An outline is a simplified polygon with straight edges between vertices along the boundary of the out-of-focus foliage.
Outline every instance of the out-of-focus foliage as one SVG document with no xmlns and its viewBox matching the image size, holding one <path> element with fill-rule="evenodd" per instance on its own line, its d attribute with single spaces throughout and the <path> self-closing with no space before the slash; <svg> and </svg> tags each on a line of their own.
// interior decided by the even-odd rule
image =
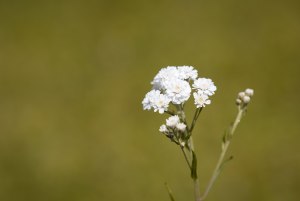
<svg viewBox="0 0 300 201">
<path fill-rule="evenodd" d="M 257 0 L 245 1 L 232 0 L 226 1 L 167 0 L 161 1 L 67 1 L 41 1 L 1 0 L 0 5 L 0 200 L 7 201 L 114 201 L 119 200 L 138 201 L 169 200 L 164 181 L 168 182 L 177 200 L 193 200 L 192 185 L 186 165 L 179 149 L 158 132 L 158 128 L 167 116 L 142 110 L 141 101 L 150 87 L 149 83 L 160 68 L 169 65 L 193 65 L 198 69 L 200 76 L 211 78 L 219 88 L 210 106 L 206 107 L 199 119 L 194 137 L 198 156 L 199 174 L 202 192 L 219 155 L 222 134 L 236 113 L 235 101 L 236 93 L 250 86 L 256 90 L 248 112 L 238 129 L 229 152 L 236 158 L 227 165 L 207 200 L 266 201 L 299 200 L 300 194 L 300 155 L 299 92 L 300 78 L 300 4 L 296 1 L 261 1 Z M 191 119 L 193 106 L 191 100 L 188 115 Z"/>
</svg>

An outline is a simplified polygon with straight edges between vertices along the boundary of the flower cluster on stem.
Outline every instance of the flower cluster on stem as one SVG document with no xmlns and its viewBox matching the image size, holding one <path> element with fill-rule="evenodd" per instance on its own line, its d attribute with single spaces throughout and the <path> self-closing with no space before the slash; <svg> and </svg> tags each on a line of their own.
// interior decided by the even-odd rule
<svg viewBox="0 0 300 201">
<path fill-rule="evenodd" d="M 165 124 L 160 126 L 159 131 L 180 147 L 181 151 L 188 166 L 194 183 L 194 192 L 196 201 L 201 201 L 205 199 L 213 184 L 220 173 L 221 167 L 224 163 L 229 161 L 224 159 L 227 150 L 234 132 L 243 115 L 250 100 L 254 93 L 252 89 L 247 89 L 243 92 L 239 93 L 236 103 L 238 105 L 239 111 L 235 121 L 223 137 L 222 152 L 211 179 L 203 195 L 201 197 L 199 186 L 199 181 L 197 171 L 197 160 L 192 137 L 192 133 L 201 112 L 206 106 L 211 104 L 210 97 L 215 94 L 217 88 L 212 80 L 208 78 L 198 78 L 198 71 L 191 66 L 169 66 L 160 70 L 151 83 L 152 84 L 152 88 L 145 96 L 142 102 L 143 108 L 145 110 L 152 110 L 161 114 L 165 113 L 170 115 L 166 120 Z M 194 102 L 196 109 L 192 120 L 190 124 L 188 122 L 184 110 L 184 106 L 191 96 L 193 93 Z M 168 186 L 168 190 L 171 200 L 174 200 L 174 198 Z"/>
</svg>

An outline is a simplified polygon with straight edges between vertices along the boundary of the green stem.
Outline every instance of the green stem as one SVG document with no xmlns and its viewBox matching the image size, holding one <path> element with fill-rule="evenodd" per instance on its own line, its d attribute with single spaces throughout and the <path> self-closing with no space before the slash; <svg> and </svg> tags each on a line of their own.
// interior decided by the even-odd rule
<svg viewBox="0 0 300 201">
<path fill-rule="evenodd" d="M 191 170 L 191 165 L 189 160 L 185 152 L 184 147 L 181 147 L 181 149 L 183 153 L 185 159 L 188 165 L 190 170 Z"/>
<path fill-rule="evenodd" d="M 202 197 L 203 201 L 207 196 L 208 194 L 216 180 L 220 173 L 222 168 L 222 166 L 224 163 L 224 158 L 228 149 L 229 145 L 230 145 L 230 141 L 241 119 L 244 112 L 244 110 L 243 109 L 239 109 L 239 111 L 233 124 L 229 129 L 228 138 L 227 137 L 222 147 L 222 151 L 219 157 L 217 164 L 215 168 L 212 176 L 204 193 Z"/>
<path fill-rule="evenodd" d="M 183 106 L 181 105 L 176 105 L 177 109 L 178 109 L 178 113 L 181 117 L 182 120 L 185 124 L 187 126 L 186 131 L 188 133 L 186 133 L 189 138 L 187 143 L 188 149 L 191 155 L 192 163 L 192 164 L 187 161 L 189 161 L 182 147 L 182 150 L 183 152 L 186 160 L 189 165 L 191 172 L 194 172 L 192 173 L 192 177 L 194 184 L 194 191 L 195 201 L 202 201 L 200 191 L 199 184 L 199 180 L 197 176 L 197 160 L 195 155 L 194 157 L 195 152 L 194 151 L 194 145 L 193 140 L 191 136 L 192 132 L 192 129 L 189 129 L 187 123 L 185 114 L 183 110 Z M 198 109 L 197 108 L 193 121 L 192 126 L 194 127 L 196 121 L 199 116 L 200 112 L 201 112 L 202 108 Z"/>
<path fill-rule="evenodd" d="M 178 110 L 178 112 L 177 112 L 180 116 L 183 122 L 187 127 L 186 128 L 187 133 L 189 134 L 190 129 L 189 128 L 186 120 L 186 116 L 183 110 L 183 106 L 181 105 L 176 105 L 176 106 Z"/>
<path fill-rule="evenodd" d="M 194 165 L 194 160 L 193 163 L 192 168 L 194 168 L 194 170 L 191 169 L 191 171 L 195 171 L 195 173 L 196 177 L 193 177 L 194 175 L 191 176 L 194 178 L 192 178 L 194 183 L 194 193 L 195 201 L 202 201 L 201 195 L 200 193 L 199 180 L 197 174 L 197 163 L 196 161 Z M 192 159 L 195 160 L 196 160 L 194 155 L 195 154 L 194 149 L 194 145 L 192 137 L 190 137 L 189 142 L 191 150 Z"/>
<path fill-rule="evenodd" d="M 196 122 L 203 108 L 204 107 L 199 107 L 201 108 L 197 108 L 195 112 L 193 120 L 191 126 L 190 131 L 189 129 L 190 134 L 191 134 L 194 128 Z"/>
<path fill-rule="evenodd" d="M 200 194 L 199 179 L 198 178 L 194 180 L 194 191 L 195 201 L 202 201 L 201 195 Z"/>
<path fill-rule="evenodd" d="M 174 129 L 173 131 L 174 135 L 177 141 L 179 146 L 180 146 L 181 149 L 183 154 L 188 166 L 189 166 L 190 170 L 191 169 L 191 165 L 189 160 L 185 152 L 184 148 L 185 147 L 181 145 L 180 142 L 180 141 L 176 132 L 175 131 Z"/>
<path fill-rule="evenodd" d="M 175 199 L 171 190 L 166 181 L 165 184 L 165 185 L 169 195 L 171 201 L 175 201 Z"/>
<path fill-rule="evenodd" d="M 168 114 L 172 116 L 175 114 L 173 111 L 172 111 L 167 110 L 167 111 L 164 112 Z"/>
</svg>

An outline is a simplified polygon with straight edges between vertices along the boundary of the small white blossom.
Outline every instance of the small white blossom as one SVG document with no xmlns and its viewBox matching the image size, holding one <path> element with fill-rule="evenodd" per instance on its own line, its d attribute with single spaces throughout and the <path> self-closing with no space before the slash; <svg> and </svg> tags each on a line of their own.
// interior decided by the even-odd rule
<svg viewBox="0 0 300 201">
<path fill-rule="evenodd" d="M 198 93 L 194 92 L 193 95 L 195 100 L 195 104 L 197 108 L 201 107 L 205 107 L 205 106 L 210 104 L 212 102 L 208 99 L 210 98 L 205 94 L 201 93 Z"/>
<path fill-rule="evenodd" d="M 164 124 L 160 126 L 159 131 L 163 133 L 169 132 L 168 131 L 168 130 L 166 126 L 166 124 L 165 126 Z"/>
<path fill-rule="evenodd" d="M 166 95 L 162 94 L 161 93 L 159 90 L 151 90 L 151 91 L 147 93 L 143 101 L 142 102 L 144 110 L 151 110 L 149 109 L 153 108 L 155 113 L 156 112 L 158 111 L 161 114 L 168 109 L 168 108 L 170 101 L 170 100 Z"/>
<path fill-rule="evenodd" d="M 162 68 L 154 78 L 154 80 L 150 83 L 152 84 L 154 89 L 160 90 L 164 90 L 165 88 L 165 83 L 170 80 L 179 78 L 179 73 L 177 67 L 173 66 L 169 66 L 165 68 Z"/>
<path fill-rule="evenodd" d="M 214 94 L 217 88 L 216 87 L 212 81 L 211 79 L 203 78 L 198 78 L 198 79 L 194 81 L 193 88 L 198 90 L 198 93 L 202 93 L 206 95 L 210 96 Z"/>
<path fill-rule="evenodd" d="M 161 90 L 165 90 L 166 88 L 165 84 L 171 80 L 178 80 L 176 79 L 185 80 L 190 80 L 188 79 L 194 80 L 197 78 L 198 74 L 197 70 L 193 69 L 195 68 L 191 66 L 179 66 L 177 67 L 173 66 L 169 66 L 165 68 L 162 68 L 154 78 L 152 82 L 150 83 L 153 85 L 153 89 Z"/>
<path fill-rule="evenodd" d="M 176 104 L 180 104 L 188 100 L 190 96 L 191 92 L 191 88 L 188 82 L 183 80 L 177 79 L 172 79 L 165 83 L 166 93 L 167 96 L 170 100 L 171 98 L 172 103 Z"/>
<path fill-rule="evenodd" d="M 178 67 L 179 77 L 181 79 L 187 80 L 190 79 L 194 80 L 198 77 L 198 73 L 197 70 L 193 69 L 195 68 L 191 66 L 178 66 L 177 69 Z"/>
<path fill-rule="evenodd" d="M 142 102 L 143 105 L 143 109 L 146 110 L 151 110 L 152 106 L 152 101 L 150 100 L 154 99 L 151 97 L 155 96 L 156 93 L 155 90 L 151 90 L 153 91 L 148 92 Z"/>
<path fill-rule="evenodd" d="M 186 128 L 186 125 L 183 123 L 178 123 L 176 126 L 176 128 L 180 131 L 184 132 Z"/>
<path fill-rule="evenodd" d="M 177 115 L 176 115 L 169 117 L 166 121 L 166 125 L 169 127 L 173 128 L 177 126 L 176 125 L 180 122 L 179 116 Z"/>
</svg>

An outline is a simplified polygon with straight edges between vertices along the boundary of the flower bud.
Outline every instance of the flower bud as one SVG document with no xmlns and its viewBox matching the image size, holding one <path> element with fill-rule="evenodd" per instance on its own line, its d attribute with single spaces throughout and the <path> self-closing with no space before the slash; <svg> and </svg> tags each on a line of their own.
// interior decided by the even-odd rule
<svg viewBox="0 0 300 201">
<path fill-rule="evenodd" d="M 245 94 L 250 97 L 252 97 L 254 94 L 254 90 L 249 88 L 245 90 Z"/>
<path fill-rule="evenodd" d="M 185 146 L 185 142 L 183 141 L 181 141 L 180 144 L 181 147 L 184 147 Z"/>
<path fill-rule="evenodd" d="M 248 96 L 244 96 L 242 100 L 243 100 L 244 104 L 248 104 L 250 101 L 250 97 Z"/>
<path fill-rule="evenodd" d="M 238 98 L 236 100 L 236 105 L 240 106 L 239 105 L 242 103 L 242 100 Z"/>
<path fill-rule="evenodd" d="M 246 95 L 245 92 L 240 92 L 238 95 L 239 98 L 242 99 L 244 99 L 242 98 Z"/>
</svg>

